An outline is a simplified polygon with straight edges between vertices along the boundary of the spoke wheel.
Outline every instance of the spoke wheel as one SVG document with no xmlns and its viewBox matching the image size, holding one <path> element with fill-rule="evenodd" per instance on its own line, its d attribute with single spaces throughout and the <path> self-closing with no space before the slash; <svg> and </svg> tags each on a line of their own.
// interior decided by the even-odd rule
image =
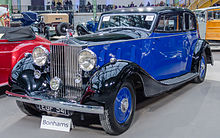
<svg viewBox="0 0 220 138">
<path fill-rule="evenodd" d="M 199 73 L 198 78 L 197 76 L 194 80 L 194 82 L 199 83 L 203 82 L 205 79 L 207 67 L 207 63 L 205 54 L 203 53 L 201 56 L 201 58 L 199 62 L 199 63 L 197 71 L 198 69 L 198 75 Z"/>
<path fill-rule="evenodd" d="M 126 87 L 122 87 L 124 88 L 121 88 L 117 95 L 116 100 L 115 98 L 114 111 L 115 117 L 118 123 L 121 123 L 119 124 L 126 122 L 127 120 L 130 116 L 132 111 L 130 110 L 132 110 L 131 105 L 132 107 L 132 102 L 130 90 Z"/>
<path fill-rule="evenodd" d="M 134 115 L 135 108 L 136 104 L 136 97 L 134 89 L 131 83 L 129 82 L 124 82 L 120 88 L 115 95 L 113 100 L 110 100 L 110 103 L 106 103 L 105 107 L 105 111 L 104 114 L 100 115 L 99 116 L 101 124 L 106 133 L 113 135 L 117 135 L 121 134 L 129 128 L 132 122 Z"/>
</svg>

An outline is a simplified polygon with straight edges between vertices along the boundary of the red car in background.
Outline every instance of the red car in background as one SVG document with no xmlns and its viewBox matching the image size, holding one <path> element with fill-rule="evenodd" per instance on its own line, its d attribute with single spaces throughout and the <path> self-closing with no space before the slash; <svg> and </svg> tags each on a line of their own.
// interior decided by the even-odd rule
<svg viewBox="0 0 220 138">
<path fill-rule="evenodd" d="M 4 88 L 2 87 L 8 85 L 8 78 L 10 73 L 11 75 L 11 71 L 16 63 L 25 56 L 25 53 L 31 53 L 34 48 L 41 45 L 49 50 L 49 45 L 50 47 L 51 42 L 46 39 L 39 36 L 35 34 L 31 27 L 14 27 L 12 28 L 0 27 L 0 88 Z"/>
</svg>

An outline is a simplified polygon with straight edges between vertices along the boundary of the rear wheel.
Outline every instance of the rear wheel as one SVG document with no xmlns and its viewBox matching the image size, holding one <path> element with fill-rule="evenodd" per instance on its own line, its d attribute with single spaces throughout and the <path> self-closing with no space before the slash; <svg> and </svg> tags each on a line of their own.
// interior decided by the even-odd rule
<svg viewBox="0 0 220 138">
<path fill-rule="evenodd" d="M 199 62 L 198 69 L 198 74 L 199 72 L 198 78 L 197 76 L 194 80 L 194 82 L 199 83 L 203 82 L 205 79 L 206 74 L 207 66 L 206 56 L 204 52 L 201 56 L 201 58 Z"/>
<path fill-rule="evenodd" d="M 132 122 L 135 110 L 136 102 L 136 98 L 133 86 L 128 82 L 124 82 L 117 93 L 113 100 L 108 104 L 105 105 L 105 110 L 104 114 L 100 115 L 99 116 L 101 124 L 106 133 L 113 135 L 118 135 L 122 133 L 127 130 L 130 126 Z"/>
<path fill-rule="evenodd" d="M 19 101 L 16 101 L 17 105 L 21 111 L 29 116 L 33 116 L 31 115 L 36 116 L 41 116 L 41 111 L 37 109 L 35 105 L 34 104 L 30 104 Z"/>
</svg>

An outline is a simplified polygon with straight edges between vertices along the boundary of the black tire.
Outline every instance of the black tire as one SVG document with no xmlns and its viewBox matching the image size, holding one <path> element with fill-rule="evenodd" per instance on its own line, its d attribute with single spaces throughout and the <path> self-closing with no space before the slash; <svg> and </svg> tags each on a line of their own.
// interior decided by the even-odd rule
<svg viewBox="0 0 220 138">
<path fill-rule="evenodd" d="M 70 27 L 69 23 L 63 22 L 62 22 L 58 24 L 56 30 L 57 28 L 57 35 L 63 36 L 61 35 L 66 35 L 66 29 L 69 29 Z"/>
<path fill-rule="evenodd" d="M 107 104 L 106 102 L 104 114 L 100 114 L 99 117 L 101 124 L 106 133 L 110 134 L 111 135 L 117 135 L 121 134 L 127 130 L 130 126 L 134 117 L 134 114 L 136 106 L 136 97 L 134 89 L 131 83 L 129 82 L 124 82 L 120 88 L 117 93 L 114 97 L 114 100 L 112 100 Z M 115 104 L 116 98 L 120 90 L 124 88 L 128 88 L 130 92 L 131 96 L 131 102 L 132 100 L 131 109 L 129 115 L 124 123 L 120 123 L 116 120 L 115 111 Z M 127 111 L 128 107 L 126 110 Z"/>
<path fill-rule="evenodd" d="M 200 58 L 198 65 L 197 66 L 197 71 L 199 74 L 194 80 L 195 83 L 200 83 L 204 81 L 205 79 L 207 68 L 207 63 L 206 54 L 203 52 L 201 56 L 201 60 Z M 204 70 L 204 73 L 202 73 L 202 70 Z"/>
<path fill-rule="evenodd" d="M 22 112 L 29 116 L 41 116 L 41 111 L 37 109 L 35 105 L 34 104 L 30 104 L 19 101 L 16 101 L 17 105 Z"/>
</svg>

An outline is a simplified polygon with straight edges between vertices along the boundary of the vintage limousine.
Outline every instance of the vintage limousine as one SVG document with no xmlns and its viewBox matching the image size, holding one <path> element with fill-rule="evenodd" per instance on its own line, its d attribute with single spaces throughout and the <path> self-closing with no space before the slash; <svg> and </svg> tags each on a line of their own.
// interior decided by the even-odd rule
<svg viewBox="0 0 220 138">
<path fill-rule="evenodd" d="M 17 104 L 22 111 L 29 115 L 37 115 L 54 113 L 69 116 L 76 112 L 84 113 L 99 114 L 100 121 L 103 128 L 108 134 L 119 135 L 128 129 L 133 119 L 136 105 L 136 97 L 143 94 L 146 98 L 163 92 L 171 90 L 187 82 L 192 81 L 199 83 L 204 81 L 206 74 L 207 64 L 213 64 L 212 54 L 208 43 L 204 40 L 200 39 L 194 13 L 187 9 L 179 8 L 158 7 L 154 8 L 147 7 L 145 8 L 132 8 L 115 10 L 108 12 L 102 14 L 99 21 L 97 33 L 71 38 L 62 39 L 50 46 L 50 52 L 42 46 L 35 47 L 32 53 L 28 55 L 16 64 L 9 79 L 11 88 L 7 93 L 8 96 L 17 98 Z"/>
</svg>

